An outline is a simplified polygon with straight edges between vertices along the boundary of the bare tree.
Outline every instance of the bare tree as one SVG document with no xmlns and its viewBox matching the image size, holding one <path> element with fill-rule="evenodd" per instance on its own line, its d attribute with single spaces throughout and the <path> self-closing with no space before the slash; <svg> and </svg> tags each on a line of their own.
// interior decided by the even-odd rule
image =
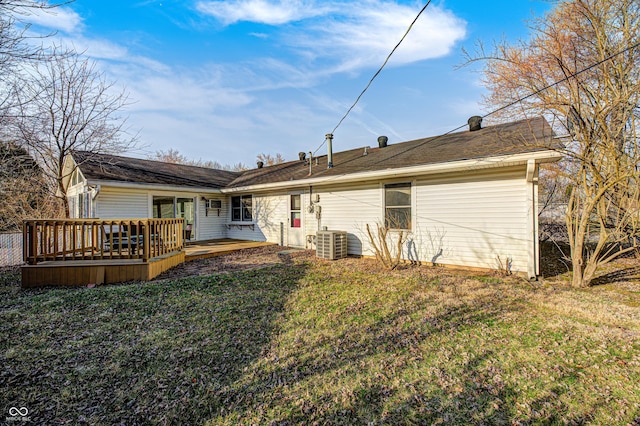
<svg viewBox="0 0 640 426">
<path fill-rule="evenodd" d="M 386 216 L 384 222 L 378 222 L 374 225 L 374 229 L 368 224 L 366 224 L 366 232 L 377 261 L 387 269 L 392 270 L 397 268 L 403 261 L 403 248 L 408 239 L 410 234 L 411 221 L 410 214 L 404 213 L 396 212 Z M 420 261 L 416 258 L 411 262 L 416 264 Z"/>
<path fill-rule="evenodd" d="M 13 90 L 11 90 L 14 80 L 20 77 L 20 71 L 26 63 L 31 63 L 47 58 L 48 52 L 38 43 L 34 43 L 33 36 L 28 35 L 28 30 L 30 26 L 27 21 L 29 16 L 39 12 L 44 12 L 59 6 L 60 4 L 49 4 L 43 1 L 21 0 L 0 0 L 0 129 L 6 130 L 5 126 L 11 117 L 10 110 L 18 101 Z"/>
<path fill-rule="evenodd" d="M 285 159 L 283 155 L 279 153 L 272 155 L 268 153 L 262 153 L 257 155 L 257 161 L 261 161 L 264 165 L 269 166 L 277 164 L 285 163 Z"/>
<path fill-rule="evenodd" d="M 128 103 L 127 93 L 115 89 L 114 83 L 107 81 L 103 73 L 97 70 L 95 63 L 76 55 L 65 54 L 61 56 L 55 56 L 33 68 L 28 84 L 15 91 L 22 98 L 17 115 L 20 119 L 16 124 L 17 136 L 42 167 L 43 171 L 53 184 L 57 196 L 62 200 L 68 218 L 69 208 L 67 197 L 69 171 L 65 169 L 65 158 L 75 150 L 80 150 L 98 153 L 118 153 L 133 148 L 137 138 L 128 136 L 125 127 L 126 119 L 119 115 Z"/>
<path fill-rule="evenodd" d="M 149 159 L 174 164 L 199 165 L 197 161 L 190 160 L 176 149 L 171 148 L 167 151 L 161 150 L 157 150 L 153 156 L 149 156 Z M 204 162 L 201 164 L 205 164 Z"/>
<path fill-rule="evenodd" d="M 490 106 L 516 105 L 501 111 L 502 116 L 545 115 L 556 125 L 563 123 L 573 139 L 563 150 L 568 160 L 571 180 L 567 202 L 566 219 L 573 271 L 572 286 L 579 287 L 590 285 L 599 267 L 636 248 L 638 244 L 639 207 L 640 203 L 639 178 L 640 155 L 637 132 L 640 91 L 640 3 L 636 0 L 569 0 L 560 3 L 546 16 L 531 23 L 531 39 L 511 46 L 507 42 L 498 43 L 490 56 L 480 50 L 471 60 L 486 60 L 485 82 L 490 91 L 485 101 Z"/>
<path fill-rule="evenodd" d="M 217 161 L 205 160 L 200 159 L 196 160 L 190 159 L 183 155 L 176 149 L 171 148 L 166 151 L 160 150 L 156 151 L 155 155 L 148 157 L 153 160 L 176 164 L 181 164 L 214 169 L 232 171 L 241 171 L 249 169 L 246 165 L 240 162 L 232 165 L 227 164 L 223 165 Z"/>
<path fill-rule="evenodd" d="M 62 206 L 54 196 L 53 198 L 47 188 L 47 183 L 42 171 L 36 162 L 27 152 L 24 148 L 11 143 L 0 143 L 0 197 L 3 201 L 0 205 L 0 231 L 15 231 L 21 229 L 23 221 L 28 219 L 58 217 L 61 213 Z"/>
<path fill-rule="evenodd" d="M 4 70 L 12 66 L 17 62 L 41 58 L 43 52 L 42 48 L 28 41 L 31 37 L 27 35 L 27 31 L 30 25 L 21 21 L 28 21 L 28 17 L 34 13 L 54 9 L 64 3 L 50 4 L 45 1 L 23 0 L 0 0 L 0 67 Z"/>
</svg>

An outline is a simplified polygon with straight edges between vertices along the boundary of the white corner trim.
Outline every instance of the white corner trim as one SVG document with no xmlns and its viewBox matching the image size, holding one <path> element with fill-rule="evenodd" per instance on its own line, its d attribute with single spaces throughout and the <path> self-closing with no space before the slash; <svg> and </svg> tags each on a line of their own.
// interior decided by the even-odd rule
<svg viewBox="0 0 640 426">
<path fill-rule="evenodd" d="M 526 176 L 526 181 L 530 183 L 534 181 L 535 177 L 536 166 L 536 162 L 535 159 L 528 159 L 527 163 Z"/>
</svg>

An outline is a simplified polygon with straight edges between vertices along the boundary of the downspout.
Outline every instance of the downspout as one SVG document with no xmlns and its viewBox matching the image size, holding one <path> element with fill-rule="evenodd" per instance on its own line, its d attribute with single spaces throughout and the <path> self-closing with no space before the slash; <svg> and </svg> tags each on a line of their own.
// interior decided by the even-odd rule
<svg viewBox="0 0 640 426">
<path fill-rule="evenodd" d="M 538 174 L 538 166 L 534 158 L 527 161 L 526 180 L 529 193 L 527 196 L 530 206 L 531 215 L 529 219 L 530 222 L 528 228 L 530 234 L 531 242 L 529 250 L 529 263 L 527 270 L 530 279 L 535 279 L 540 274 L 539 269 L 539 260 L 540 252 L 538 230 L 538 203 L 537 196 Z"/>
</svg>

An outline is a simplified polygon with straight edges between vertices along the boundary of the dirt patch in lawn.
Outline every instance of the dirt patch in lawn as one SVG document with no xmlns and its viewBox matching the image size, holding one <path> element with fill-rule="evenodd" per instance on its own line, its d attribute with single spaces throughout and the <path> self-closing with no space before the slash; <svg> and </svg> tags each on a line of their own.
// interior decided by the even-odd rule
<svg viewBox="0 0 640 426">
<path fill-rule="evenodd" d="M 199 276 L 203 276 L 218 273 L 226 273 L 249 270 L 258 269 L 285 263 L 290 263 L 295 258 L 306 258 L 310 259 L 314 257 L 315 252 L 311 250 L 298 250 L 280 246 L 273 245 L 242 250 L 232 253 L 206 259 L 200 259 L 184 263 L 161 274 L 153 281 Z"/>
</svg>

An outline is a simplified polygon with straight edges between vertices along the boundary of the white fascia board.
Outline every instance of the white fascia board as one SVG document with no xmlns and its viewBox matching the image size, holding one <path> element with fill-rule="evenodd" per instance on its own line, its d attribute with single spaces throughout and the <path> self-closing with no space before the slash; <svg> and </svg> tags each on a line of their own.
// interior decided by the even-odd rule
<svg viewBox="0 0 640 426">
<path fill-rule="evenodd" d="M 311 177 L 306 179 L 260 184 L 241 187 L 220 189 L 223 194 L 242 192 L 255 192 L 286 188 L 305 187 L 311 185 L 336 184 L 343 183 L 360 182 L 371 180 L 409 177 L 451 172 L 475 170 L 521 165 L 525 165 L 531 160 L 538 164 L 557 161 L 563 157 L 562 153 L 552 150 L 547 150 L 504 156 L 488 157 L 481 159 L 475 159 L 423 165 L 366 172 L 361 172 L 315 178 Z"/>
<path fill-rule="evenodd" d="M 111 187 L 131 189 L 156 190 L 161 191 L 189 192 L 221 194 L 220 189 L 201 187 L 195 187 L 175 185 L 154 184 L 125 182 L 119 181 L 111 181 L 90 179 L 86 181 L 90 185 L 100 185 L 103 187 Z"/>
</svg>

